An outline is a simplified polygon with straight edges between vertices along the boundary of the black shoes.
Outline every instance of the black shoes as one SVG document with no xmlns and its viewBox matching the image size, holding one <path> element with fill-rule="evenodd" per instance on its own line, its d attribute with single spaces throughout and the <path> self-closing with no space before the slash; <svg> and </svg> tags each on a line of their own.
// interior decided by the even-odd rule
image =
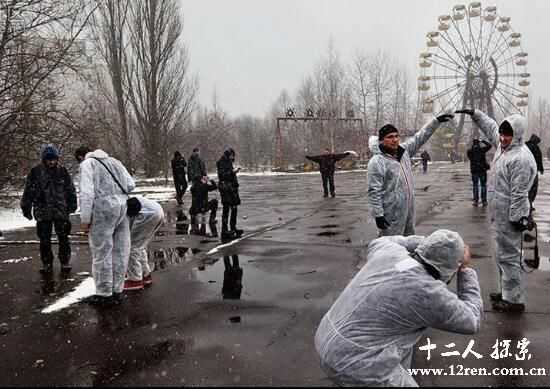
<svg viewBox="0 0 550 389">
<path fill-rule="evenodd" d="M 105 307 L 117 305 L 121 304 L 124 298 L 122 293 L 113 293 L 113 295 L 111 296 L 92 295 L 83 300 L 82 301 L 91 305 L 96 306 Z"/>
<path fill-rule="evenodd" d="M 500 293 L 490 293 L 490 300 L 493 302 L 501 301 L 502 299 L 502 294 Z"/>
<path fill-rule="evenodd" d="M 502 300 L 492 302 L 492 309 L 498 312 L 509 313 L 521 313 L 525 311 L 525 305 L 520 303 L 511 303 L 505 300 L 500 299 Z"/>
</svg>

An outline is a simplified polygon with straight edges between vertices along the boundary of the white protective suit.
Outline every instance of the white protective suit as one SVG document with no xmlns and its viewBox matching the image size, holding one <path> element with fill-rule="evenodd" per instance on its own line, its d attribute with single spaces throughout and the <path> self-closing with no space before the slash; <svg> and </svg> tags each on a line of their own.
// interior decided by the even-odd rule
<svg viewBox="0 0 550 389">
<path fill-rule="evenodd" d="M 154 237 L 155 233 L 162 225 L 164 221 L 164 213 L 160 204 L 155 201 L 137 195 L 142 207 L 138 215 L 130 220 L 131 242 L 131 247 L 127 275 L 128 279 L 134 281 L 140 281 L 146 276 L 150 274 L 151 270 L 148 262 L 147 247 Z"/>
<path fill-rule="evenodd" d="M 458 295 L 448 289 L 446 283 L 451 280 L 464 256 L 464 242 L 455 231 L 439 230 L 427 237 L 415 236 L 404 237 L 396 236 L 378 238 L 369 244 L 366 264 L 352 280 L 322 319 L 315 336 L 315 346 L 321 360 L 321 366 L 334 382 L 342 386 L 354 385 L 369 386 L 418 386 L 407 370 L 410 366 L 414 347 L 428 327 L 464 334 L 472 334 L 478 332 L 483 309 L 477 274 L 473 269 L 465 268 L 458 272 L 457 285 Z M 429 274 L 421 260 L 436 268 L 439 280 Z"/>
<path fill-rule="evenodd" d="M 415 234 L 415 204 L 414 187 L 411 163 L 411 158 L 430 138 L 441 123 L 435 117 L 412 137 L 400 145 L 397 158 L 381 151 L 377 137 L 371 137 L 369 145 L 373 155 L 368 164 L 367 182 L 368 188 L 368 203 L 372 214 L 374 218 L 382 216 L 391 224 L 386 230 L 379 230 L 381 236 L 402 235 L 406 236 Z"/>
<path fill-rule="evenodd" d="M 103 150 L 96 150 L 86 154 L 85 159 L 80 165 L 80 196 L 81 224 L 91 224 L 89 235 L 89 243 L 93 261 L 92 266 L 92 272 L 96 287 L 96 295 L 109 296 L 113 293 L 122 293 L 130 249 L 130 237 L 129 222 L 126 212 L 126 205 L 127 197 L 122 191 L 102 164 L 94 158 L 100 159 L 109 169 L 129 194 L 135 187 L 134 180 L 120 161 L 108 156 Z"/>
<path fill-rule="evenodd" d="M 513 303 L 525 303 L 526 297 L 522 283 L 521 260 L 521 247 L 522 233 L 514 228 L 511 222 L 516 222 L 530 214 L 530 204 L 528 198 L 528 193 L 537 174 L 537 166 L 532 154 L 523 141 L 524 133 L 527 127 L 526 119 L 520 115 L 513 115 L 506 118 L 513 130 L 513 142 L 504 151 L 501 147 L 497 123 L 483 112 L 476 110 L 473 116 L 475 122 L 496 150 L 488 180 L 488 198 L 493 229 L 496 245 L 495 257 L 499 270 L 498 280 L 503 300 Z"/>
</svg>

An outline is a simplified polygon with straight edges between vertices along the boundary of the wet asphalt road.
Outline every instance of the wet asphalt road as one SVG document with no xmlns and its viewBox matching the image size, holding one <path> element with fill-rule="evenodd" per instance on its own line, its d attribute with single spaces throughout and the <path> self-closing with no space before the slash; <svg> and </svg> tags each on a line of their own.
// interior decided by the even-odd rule
<svg viewBox="0 0 550 389">
<path fill-rule="evenodd" d="M 57 262 L 53 278 L 45 278 L 38 273 L 40 265 L 37 244 L 5 245 L 0 240 L 0 351 L 0 385 L 36 386 L 71 385 L 134 386 L 157 385 L 196 385 L 211 386 L 268 385 L 331 386 L 320 367 L 313 343 L 313 337 L 320 318 L 364 262 L 364 247 L 376 234 L 374 224 L 367 213 L 365 172 L 345 172 L 336 175 L 337 198 L 322 199 L 319 175 L 298 175 L 257 177 L 241 176 L 240 226 L 248 233 L 258 233 L 222 250 L 214 256 L 206 256 L 208 251 L 220 244 L 218 239 L 187 234 L 174 200 L 163 204 L 168 220 L 151 246 L 150 259 L 154 266 L 152 288 L 129 293 L 121 306 L 100 309 L 81 302 L 51 314 L 40 313 L 42 309 L 62 297 L 88 276 L 77 273 L 91 271 L 89 251 L 83 236 L 73 235 L 73 272 L 68 276 L 60 276 Z M 550 290 L 550 248 L 550 190 L 543 175 L 536 204 L 541 246 L 542 270 L 527 275 L 528 291 L 527 311 L 522 315 L 508 315 L 491 312 L 488 296 L 496 286 L 496 269 L 491 257 L 491 242 L 485 209 L 471 207 L 469 173 L 463 164 L 431 165 L 429 175 L 416 174 L 417 214 L 417 233 L 428 234 L 439 227 L 459 231 L 471 247 L 481 282 L 486 311 L 480 332 L 475 335 L 458 335 L 432 330 L 427 335 L 437 346 L 428 362 L 425 351 L 415 350 L 413 368 L 446 368 L 450 365 L 490 369 L 497 367 L 546 368 L 550 375 L 550 304 L 547 297 Z M 550 385 L 550 378 L 543 376 L 447 376 L 416 377 L 421 386 L 457 386 Z M 495 359 L 490 357 L 496 339 L 511 341 L 510 351 L 515 354 L 518 340 L 528 338 L 531 360 L 518 362 L 514 357 Z M 484 357 L 442 357 L 440 353 L 457 350 L 462 353 L 473 338 L 473 350 Z M 33 228 L 5 234 L 5 241 L 36 239 Z M 29 261 L 5 264 L 3 260 L 32 257 Z M 185 214 L 191 201 L 186 193 Z M 242 290 L 235 286 L 242 274 Z"/>
</svg>

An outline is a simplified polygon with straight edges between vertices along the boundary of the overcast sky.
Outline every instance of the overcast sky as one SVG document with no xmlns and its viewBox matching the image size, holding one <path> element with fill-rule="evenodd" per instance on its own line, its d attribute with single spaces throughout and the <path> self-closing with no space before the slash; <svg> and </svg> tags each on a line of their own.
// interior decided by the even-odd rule
<svg viewBox="0 0 550 389">
<path fill-rule="evenodd" d="M 200 104 L 211 105 L 215 88 L 221 108 L 231 115 L 249 114 L 263 116 L 284 88 L 293 95 L 303 78 L 312 72 L 314 66 L 327 52 L 328 42 L 332 38 L 343 63 L 347 63 L 357 49 L 372 51 L 383 49 L 395 56 L 408 67 L 411 77 L 415 79 L 418 74 L 418 54 L 425 49 L 425 36 L 428 31 L 437 29 L 437 16 L 450 13 L 453 5 L 469 3 L 448 0 L 197 0 L 180 0 L 184 16 L 184 38 L 190 53 L 191 71 L 198 74 L 200 82 Z M 482 6 L 497 5 L 499 16 L 510 16 L 513 30 L 522 33 L 522 46 L 529 54 L 528 72 L 532 74 L 530 95 L 550 96 L 550 0 L 493 0 L 482 2 Z"/>
</svg>

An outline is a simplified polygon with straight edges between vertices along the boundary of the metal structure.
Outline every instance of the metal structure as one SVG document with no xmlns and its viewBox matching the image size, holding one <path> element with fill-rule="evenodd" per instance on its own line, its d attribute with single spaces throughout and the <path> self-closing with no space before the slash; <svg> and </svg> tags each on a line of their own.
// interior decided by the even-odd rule
<svg viewBox="0 0 550 389">
<path fill-rule="evenodd" d="M 306 109 L 303 116 L 298 117 L 294 108 L 288 108 L 286 111 L 286 116 L 276 118 L 275 150 L 275 156 L 274 167 L 277 169 L 283 169 L 286 165 L 283 154 L 283 140 L 281 128 L 281 123 L 289 121 L 300 122 L 306 122 L 310 121 L 317 122 L 326 122 L 330 125 L 335 122 L 355 122 L 360 123 L 360 132 L 363 133 L 363 120 L 360 118 L 355 118 L 352 111 L 348 111 L 345 118 L 339 118 L 333 113 L 329 115 L 322 111 L 314 113 L 313 109 L 309 108 Z M 331 132 L 331 151 L 334 152 L 334 132 Z"/>
<path fill-rule="evenodd" d="M 522 35 L 512 30 L 510 17 L 499 16 L 495 6 L 482 7 L 481 2 L 473 2 L 468 5 L 457 5 L 453 7 L 451 13 L 438 17 L 438 29 L 426 34 L 426 51 L 420 53 L 418 85 L 419 97 L 423 113 L 432 114 L 458 108 L 476 108 L 484 111 L 497 120 L 514 113 L 526 114 L 528 103 L 528 88 L 530 84 L 530 75 L 527 71 L 528 55 L 521 47 Z M 454 137 L 453 148 L 457 152 L 464 126 L 464 115 L 461 115 Z"/>
</svg>

